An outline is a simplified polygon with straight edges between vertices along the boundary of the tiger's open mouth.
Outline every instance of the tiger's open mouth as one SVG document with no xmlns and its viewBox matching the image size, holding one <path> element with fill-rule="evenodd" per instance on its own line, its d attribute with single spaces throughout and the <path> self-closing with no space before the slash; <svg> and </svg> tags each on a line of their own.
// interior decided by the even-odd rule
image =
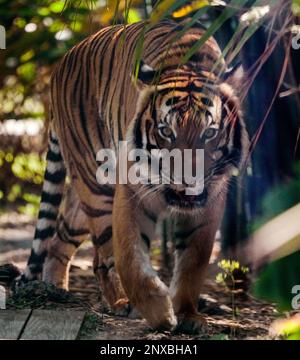
<svg viewBox="0 0 300 360">
<path fill-rule="evenodd" d="M 184 192 L 186 191 L 177 192 L 174 190 L 170 188 L 166 189 L 164 194 L 166 200 L 169 205 L 184 208 L 190 208 L 190 209 L 203 206 L 206 204 L 208 194 L 206 189 L 204 189 L 202 193 L 198 195 L 188 195 Z"/>
</svg>

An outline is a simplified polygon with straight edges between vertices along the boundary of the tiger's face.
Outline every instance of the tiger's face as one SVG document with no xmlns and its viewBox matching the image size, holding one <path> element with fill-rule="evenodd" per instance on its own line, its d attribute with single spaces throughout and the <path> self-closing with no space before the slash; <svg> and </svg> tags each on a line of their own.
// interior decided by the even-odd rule
<svg viewBox="0 0 300 360">
<path fill-rule="evenodd" d="M 238 100 L 232 87 L 230 81 L 217 84 L 212 84 L 194 74 L 184 77 L 180 76 L 174 81 L 174 74 L 168 77 L 154 87 L 144 87 L 135 124 L 134 135 L 135 147 L 147 150 L 151 159 L 159 163 L 154 178 L 160 179 L 159 183 L 150 183 L 149 187 L 162 195 L 168 206 L 174 207 L 178 210 L 195 210 L 203 207 L 221 193 L 226 186 L 231 170 L 241 164 L 246 139 L 245 130 L 240 115 Z M 188 163 L 191 177 L 187 181 L 185 167 Z M 169 159 L 170 166 L 164 167 L 164 157 L 171 155 Z M 147 77 L 149 77 L 150 67 L 146 66 Z M 164 183 L 165 178 L 170 179 L 169 183 Z M 203 150 L 200 157 L 198 150 Z M 181 153 L 181 157 L 176 158 Z"/>
</svg>

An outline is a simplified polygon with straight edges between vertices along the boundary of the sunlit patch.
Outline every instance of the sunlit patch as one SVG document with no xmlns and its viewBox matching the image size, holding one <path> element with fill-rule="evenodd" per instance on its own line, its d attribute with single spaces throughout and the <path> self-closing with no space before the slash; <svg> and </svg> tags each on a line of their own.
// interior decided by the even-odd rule
<svg viewBox="0 0 300 360">
<path fill-rule="evenodd" d="M 28 23 L 25 27 L 25 31 L 29 33 L 34 32 L 37 30 L 37 25 L 34 23 Z"/>
</svg>

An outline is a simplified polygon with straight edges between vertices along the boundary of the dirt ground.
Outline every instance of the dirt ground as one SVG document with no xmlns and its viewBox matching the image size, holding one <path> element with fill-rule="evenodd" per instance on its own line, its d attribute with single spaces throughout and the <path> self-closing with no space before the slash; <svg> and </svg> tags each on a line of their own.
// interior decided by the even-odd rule
<svg viewBox="0 0 300 360">
<path fill-rule="evenodd" d="M 121 339 L 144 339 L 148 340 L 165 339 L 218 339 L 222 340 L 233 339 L 270 339 L 269 330 L 271 323 L 278 318 L 278 314 L 274 306 L 255 299 L 251 295 L 235 297 L 236 315 L 233 315 L 231 294 L 223 285 L 215 283 L 215 276 L 218 271 L 216 263 L 218 254 L 217 250 L 210 266 L 209 274 L 199 301 L 199 310 L 204 314 L 208 324 L 206 332 L 200 335 L 194 336 L 182 334 L 172 334 L 168 332 L 155 332 L 149 328 L 145 320 L 116 317 L 108 311 L 102 300 L 92 269 L 93 248 L 87 241 L 79 250 L 72 264 L 70 274 L 70 294 L 65 294 L 66 298 L 62 301 L 54 297 L 37 297 L 41 300 L 33 305 L 32 298 L 9 298 L 8 307 L 13 308 L 36 307 L 47 308 L 81 307 L 88 311 L 79 334 L 79 339 L 100 339 L 104 340 Z M 20 268 L 24 269 L 30 249 L 34 228 L 34 221 L 27 216 L 12 213 L 0 216 L 0 264 L 12 262 Z M 164 278 L 170 277 L 165 270 L 159 270 L 160 275 Z M 35 284 L 38 288 L 41 284 Z"/>
</svg>

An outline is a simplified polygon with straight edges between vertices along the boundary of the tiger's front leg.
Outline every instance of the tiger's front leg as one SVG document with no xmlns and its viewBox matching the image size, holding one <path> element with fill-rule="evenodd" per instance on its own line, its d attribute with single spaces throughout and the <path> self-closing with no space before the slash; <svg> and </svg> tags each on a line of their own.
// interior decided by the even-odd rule
<svg viewBox="0 0 300 360">
<path fill-rule="evenodd" d="M 121 282 L 126 293 L 131 303 L 149 323 L 152 328 L 159 329 L 171 329 L 175 327 L 177 322 L 173 309 L 172 303 L 168 288 L 159 278 L 151 265 L 149 254 L 145 241 L 149 234 L 149 223 L 146 218 L 146 215 L 138 204 L 134 193 L 127 185 L 117 185 L 113 211 L 113 239 L 115 262 L 116 268 L 120 276 Z"/>
<path fill-rule="evenodd" d="M 216 232 L 218 229 L 220 220 L 223 213 L 223 200 L 221 199 L 220 203 L 212 210 L 205 211 L 212 213 L 200 216 L 190 217 L 183 215 L 179 218 L 176 225 L 175 240 L 175 266 L 172 280 L 170 286 L 170 291 L 172 298 L 174 310 L 178 320 L 176 331 L 193 334 L 202 332 L 205 328 L 206 322 L 203 316 L 198 313 L 198 301 L 201 289 L 205 279 L 206 273 L 213 247 Z"/>
</svg>

